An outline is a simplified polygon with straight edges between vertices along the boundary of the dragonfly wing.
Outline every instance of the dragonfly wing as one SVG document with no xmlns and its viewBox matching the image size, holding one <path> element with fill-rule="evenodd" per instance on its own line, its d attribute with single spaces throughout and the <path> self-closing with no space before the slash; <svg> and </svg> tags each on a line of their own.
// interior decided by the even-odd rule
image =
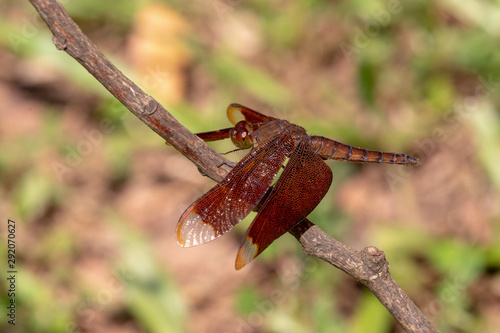
<svg viewBox="0 0 500 333">
<path fill-rule="evenodd" d="M 332 172 L 319 156 L 312 151 L 308 142 L 302 141 L 294 151 L 282 174 L 256 216 L 246 233 L 237 255 L 236 264 L 236 269 L 240 269 L 256 257 L 276 239 L 285 233 L 306 217 L 320 202 L 330 187 L 332 180 Z"/>
<path fill-rule="evenodd" d="M 250 213 L 263 197 L 286 158 L 292 151 L 295 146 L 290 134 L 282 133 L 272 138 L 253 150 L 241 160 L 227 176 L 226 178 L 192 204 L 183 214 L 178 223 L 176 231 L 177 240 L 180 245 L 186 247 L 198 245 L 208 242 L 220 236 L 228 231 Z"/>
<path fill-rule="evenodd" d="M 235 125 L 241 120 L 245 120 L 250 123 L 253 124 L 267 122 L 278 119 L 268 116 L 264 115 L 256 111 L 239 104 L 234 103 L 230 104 L 227 110 L 227 114 L 230 121 Z"/>
<path fill-rule="evenodd" d="M 197 136 L 206 142 L 221 140 L 226 139 L 230 137 L 230 133 L 233 128 L 228 128 L 224 129 L 213 131 L 208 132 L 196 133 Z"/>
</svg>

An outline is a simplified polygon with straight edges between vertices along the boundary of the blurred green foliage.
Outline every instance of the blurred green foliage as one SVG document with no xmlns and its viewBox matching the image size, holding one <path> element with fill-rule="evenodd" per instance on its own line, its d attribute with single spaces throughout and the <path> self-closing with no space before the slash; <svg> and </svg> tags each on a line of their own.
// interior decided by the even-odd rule
<svg viewBox="0 0 500 333">
<path fill-rule="evenodd" d="M 299 0 L 290 2 L 248 1 L 222 2 L 215 0 L 208 4 L 180 1 L 164 1 L 193 25 L 188 40 L 198 68 L 217 84 L 201 104 L 188 101 L 169 107 L 182 124 L 194 131 L 205 131 L 228 126 L 223 106 L 244 99 L 277 112 L 273 115 L 297 122 L 315 134 L 338 138 L 358 146 L 405 151 L 420 137 L 430 137 L 430 129 L 454 126 L 467 131 L 474 145 L 475 171 L 492 184 L 490 198 L 500 196 L 500 93 L 500 18 L 500 3 L 496 1 L 343 1 Z M 479 244 L 450 238 L 433 236 L 411 227 L 380 227 L 373 232 L 369 241 L 386 252 L 395 278 L 411 297 L 432 294 L 437 300 L 436 310 L 424 308 L 442 332 L 486 332 L 490 329 L 482 312 L 468 292 L 481 279 L 500 278 L 500 220 L 496 213 L 491 241 Z M 366 291 L 358 293 L 355 309 L 341 310 L 339 293 L 346 283 L 342 273 L 309 258 L 303 258 L 288 282 L 277 279 L 269 283 L 282 293 L 282 301 L 269 303 L 270 292 L 260 289 L 258 284 L 246 286 L 236 294 L 235 310 L 243 319 L 260 312 L 263 319 L 261 332 L 390 332 L 394 320 L 372 295 Z M 140 147 L 159 147 L 162 143 L 157 136 L 135 119 L 76 62 L 53 46 L 51 35 L 27 2 L 8 1 L 0 6 L 7 10 L 0 21 L 0 47 L 26 64 L 42 65 L 82 92 L 100 97 L 93 121 L 110 120 L 114 130 L 105 135 L 104 158 L 116 183 L 128 179 L 133 152 Z M 0 151 L 0 198 L 18 221 L 26 221 L 28 229 L 54 207 L 65 207 L 64 199 L 72 193 L 50 172 L 34 163 L 47 151 L 64 159 L 68 149 L 77 150 L 80 140 L 62 135 L 61 105 L 55 104 L 52 109 L 45 109 L 41 132 L 3 145 Z M 58 301 L 57 286 L 71 284 L 72 275 L 63 268 L 77 256 L 78 248 L 73 231 L 49 228 L 37 238 L 35 253 L 23 259 L 33 266 L 20 268 L 19 303 L 23 308 L 18 317 L 24 332 L 66 332 L 72 330 L 81 301 L 98 293 L 100 289 L 75 283 L 71 286 L 81 298 Z M 120 217 L 109 215 L 103 217 L 103 223 L 113 225 L 122 242 L 120 264 L 113 268 L 125 289 L 128 314 L 145 332 L 183 332 L 189 320 L 184 299 L 177 289 L 175 275 L 159 264 L 144 235 Z M 135 13 L 149 1 L 74 1 L 64 1 L 68 13 L 83 27 L 95 36 L 107 33 L 123 42 L 130 32 Z M 229 21 L 249 18 L 262 40 L 257 54 L 240 52 L 221 42 L 208 43 L 209 33 L 196 31 L 210 25 L 211 34 Z M 329 233 L 341 239 L 349 236 L 352 218 L 334 202 L 332 190 L 310 218 Z M 258 258 L 271 267 L 275 259 L 293 252 L 300 258 L 300 247 L 292 237 L 285 236 Z M 335 163 L 334 189 L 341 187 L 343 181 L 358 172 L 359 168 Z M 474 112 L 459 113 L 456 107 L 467 102 L 469 97 L 475 104 Z M 354 92 L 348 98 L 335 90 L 334 86 L 352 85 Z M 119 55 L 110 52 L 124 72 L 134 72 Z M 400 118 L 390 113 L 389 107 L 402 112 Z M 302 67 L 298 74 L 290 68 L 291 64 Z M 2 303 L 8 302 L 2 289 Z M 341 72 L 348 67 L 355 73 Z M 0 329 L 8 328 L 3 319 Z M 361 127 L 355 123 L 361 117 Z M 108 53 L 105 43 L 101 48 Z"/>
</svg>

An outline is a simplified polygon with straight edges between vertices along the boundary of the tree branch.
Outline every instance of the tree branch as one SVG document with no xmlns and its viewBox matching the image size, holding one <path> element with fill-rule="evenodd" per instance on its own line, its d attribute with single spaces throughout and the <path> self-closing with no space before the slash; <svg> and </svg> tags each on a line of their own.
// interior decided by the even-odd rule
<svg viewBox="0 0 500 333">
<path fill-rule="evenodd" d="M 224 158 L 204 142 L 184 127 L 165 109 L 155 100 L 120 72 L 95 46 L 68 15 L 62 5 L 57 0 L 29 0 L 53 33 L 53 41 L 58 50 L 63 50 L 76 60 L 138 118 L 195 164 L 202 173 L 216 181 L 221 181 L 230 170 L 234 164 Z M 324 260 L 347 273 L 369 288 L 407 332 L 438 332 L 427 320 L 423 314 L 394 281 L 389 273 L 389 266 L 382 251 L 374 247 L 368 247 L 360 251 L 355 251 L 332 238 L 306 219 L 290 231 L 298 240 L 307 254 Z"/>
<path fill-rule="evenodd" d="M 289 232 L 301 243 L 305 253 L 323 260 L 345 272 L 367 287 L 381 302 L 400 324 L 406 332 L 439 332 L 430 323 L 414 303 L 399 286 L 389 273 L 389 264 L 386 259 L 384 252 L 373 246 L 367 247 L 360 251 L 356 251 L 334 239 L 308 220 L 306 219 Z"/>
</svg>

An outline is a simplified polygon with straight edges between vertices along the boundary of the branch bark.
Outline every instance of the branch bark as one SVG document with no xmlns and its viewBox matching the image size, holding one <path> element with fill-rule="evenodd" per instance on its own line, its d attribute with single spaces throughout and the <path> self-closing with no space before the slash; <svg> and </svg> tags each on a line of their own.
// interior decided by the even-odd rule
<svg viewBox="0 0 500 333">
<path fill-rule="evenodd" d="M 61 4 L 55 0 L 29 0 L 53 33 L 53 41 L 57 49 L 65 51 L 76 60 L 125 106 L 136 116 L 197 166 L 201 173 L 216 181 L 221 181 L 231 169 L 234 164 L 223 157 L 195 135 L 184 127 L 165 109 L 155 100 L 119 71 L 96 47 L 69 16 Z M 368 247 L 360 251 L 356 251 L 337 241 L 325 233 L 317 226 L 306 219 L 290 231 L 302 245 L 307 254 L 321 259 L 342 270 L 367 287 L 381 302 L 401 325 L 406 332 L 438 332 L 428 321 L 423 314 L 395 282 L 389 272 L 389 267 L 384 252 L 374 247 Z"/>
</svg>

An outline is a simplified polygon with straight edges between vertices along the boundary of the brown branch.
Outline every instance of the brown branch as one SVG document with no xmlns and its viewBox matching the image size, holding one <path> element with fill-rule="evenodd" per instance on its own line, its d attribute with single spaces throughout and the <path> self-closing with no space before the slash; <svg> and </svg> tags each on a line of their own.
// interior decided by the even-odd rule
<svg viewBox="0 0 500 333">
<path fill-rule="evenodd" d="M 69 16 L 61 4 L 57 1 L 30 1 L 53 33 L 53 41 L 58 50 L 63 50 L 76 60 L 125 106 L 142 121 L 194 163 L 204 174 L 217 181 L 222 180 L 233 164 L 225 159 L 184 127 L 166 110 L 153 98 L 147 94 L 113 65 L 96 47 Z"/>
<path fill-rule="evenodd" d="M 224 158 L 184 127 L 154 99 L 148 95 L 116 68 L 95 46 L 68 15 L 61 4 L 55 0 L 29 0 L 53 33 L 53 41 L 58 50 L 63 50 L 76 60 L 137 117 L 194 163 L 202 173 L 216 181 L 222 180 L 234 164 Z M 308 220 L 304 220 L 300 224 L 290 231 L 301 243 L 306 253 L 324 260 L 344 271 L 369 288 L 407 332 L 438 332 L 427 320 L 423 314 L 399 287 L 389 273 L 389 266 L 383 252 L 373 247 L 368 247 L 361 251 L 355 251 L 332 238 Z"/>
<path fill-rule="evenodd" d="M 334 239 L 308 220 L 306 219 L 289 232 L 301 243 L 306 254 L 319 258 L 342 270 L 367 287 L 380 301 L 401 325 L 406 332 L 438 332 L 430 323 L 414 303 L 399 286 L 389 273 L 389 264 L 386 259 L 384 252 L 372 246 L 366 248 L 361 251 L 356 251 Z"/>
</svg>

